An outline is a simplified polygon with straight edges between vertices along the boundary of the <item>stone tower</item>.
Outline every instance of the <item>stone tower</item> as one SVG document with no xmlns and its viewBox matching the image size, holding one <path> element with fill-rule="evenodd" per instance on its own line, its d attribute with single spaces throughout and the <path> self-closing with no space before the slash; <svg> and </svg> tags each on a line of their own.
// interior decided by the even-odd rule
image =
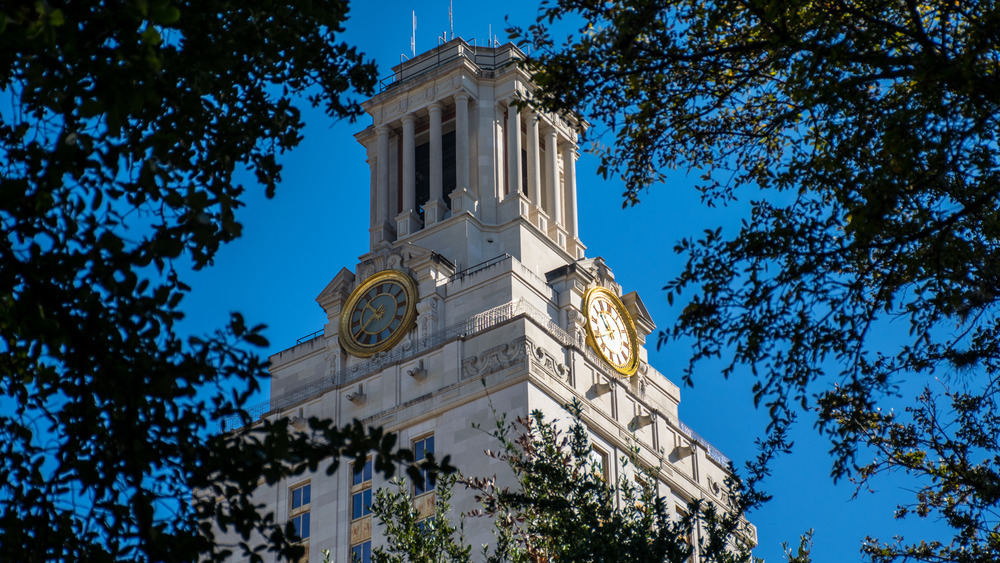
<svg viewBox="0 0 1000 563">
<path fill-rule="evenodd" d="M 630 444 L 637 444 L 642 462 L 658 471 L 658 491 L 681 509 L 693 498 L 719 499 L 728 460 L 678 419 L 679 388 L 648 364 L 644 342 L 655 326 L 637 293 L 624 291 L 601 257 L 587 257 L 578 232 L 576 176 L 577 132 L 587 125 L 571 116 L 539 115 L 516 103 L 532 92 L 531 76 L 515 64 L 524 55 L 512 44 L 486 49 L 455 39 L 398 66 L 380 93 L 363 104 L 373 122 L 355 137 L 364 146 L 370 168 L 370 246 L 352 270 L 342 268 L 316 299 L 329 321 L 314 338 L 271 356 L 271 398 L 254 412 L 261 417 L 327 417 L 342 425 L 355 419 L 399 433 L 402 445 L 449 455 L 466 476 L 491 475 L 503 470 L 483 454 L 489 437 L 471 425 L 491 426 L 495 409 L 514 417 L 540 408 L 554 418 L 567 417 L 561 406 L 575 399 L 584 404 L 583 418 L 609 479 L 632 470 L 617 463 Z M 352 553 L 368 563 L 372 546 L 382 542 L 367 510 L 373 490 L 384 485 L 378 475 L 341 470 L 328 478 L 323 471 L 267 490 L 261 501 L 274 503 L 277 518 L 290 520 L 305 534 L 310 561 L 320 562 L 325 548 L 339 561 L 349 561 Z M 466 538 L 473 546 L 491 541 L 490 522 L 467 522 Z M 434 490 L 414 490 L 420 511 L 433 510 Z M 472 500 L 457 492 L 455 510 L 473 509 Z"/>
</svg>

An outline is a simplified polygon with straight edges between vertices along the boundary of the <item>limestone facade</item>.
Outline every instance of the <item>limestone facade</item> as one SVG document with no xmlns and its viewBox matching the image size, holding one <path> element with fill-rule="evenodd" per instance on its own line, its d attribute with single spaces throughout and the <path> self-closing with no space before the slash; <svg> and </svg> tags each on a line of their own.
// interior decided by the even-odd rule
<svg viewBox="0 0 1000 563">
<path fill-rule="evenodd" d="M 658 491 L 680 511 L 692 497 L 718 500 L 728 460 L 678 419 L 679 388 L 648 364 L 644 340 L 656 328 L 638 294 L 625 292 L 601 257 L 587 257 L 578 233 L 575 168 L 578 131 L 586 125 L 572 118 L 535 114 L 515 102 L 531 92 L 531 77 L 514 63 L 523 56 L 512 44 L 483 49 L 457 38 L 394 68 L 393 81 L 364 105 L 373 123 L 355 136 L 366 149 L 371 172 L 370 247 L 352 270 L 342 269 L 316 298 L 328 318 L 321 335 L 271 356 L 271 400 L 255 414 L 266 417 L 327 417 L 342 425 L 355 420 L 398 433 L 400 445 L 430 447 L 438 455 L 450 454 L 455 465 L 469 477 L 506 474 L 483 450 L 496 447 L 484 430 L 492 427 L 496 414 L 505 413 L 508 420 L 539 408 L 551 418 L 569 418 L 561 406 L 578 399 L 596 450 L 606 461 L 610 479 L 632 470 L 618 463 L 634 444 L 641 460 L 659 474 Z M 321 562 L 327 548 L 335 561 L 350 561 L 352 550 L 362 555 L 381 542 L 377 526 L 355 500 L 386 484 L 378 475 L 358 480 L 343 468 L 330 477 L 321 471 L 261 492 L 260 501 L 273 504 L 279 521 L 309 517 L 308 561 Z M 353 289 L 382 270 L 398 270 L 411 276 L 418 288 L 416 324 L 396 346 L 362 359 L 343 352 L 339 320 Z M 613 291 L 625 304 L 639 337 L 640 366 L 635 376 L 621 377 L 587 345 L 583 297 L 588 288 L 600 285 Z M 466 522 L 466 538 L 474 547 L 491 541 L 491 522 L 473 519 Z M 457 489 L 453 504 L 457 512 L 475 508 L 472 498 Z M 433 491 L 419 497 L 424 505 L 432 503 Z"/>
</svg>

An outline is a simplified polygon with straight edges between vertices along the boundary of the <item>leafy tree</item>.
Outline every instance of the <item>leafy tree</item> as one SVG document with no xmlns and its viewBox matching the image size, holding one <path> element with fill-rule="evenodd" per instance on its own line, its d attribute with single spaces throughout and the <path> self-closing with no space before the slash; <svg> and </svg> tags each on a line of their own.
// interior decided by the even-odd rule
<svg viewBox="0 0 1000 563">
<path fill-rule="evenodd" d="M 800 539 L 800 543 L 794 553 L 790 547 L 785 543 L 782 544 L 784 555 L 788 563 L 812 563 L 811 555 L 813 530 L 808 530 Z"/>
<path fill-rule="evenodd" d="M 538 411 L 509 424 L 500 418 L 492 434 L 501 443 L 500 451 L 486 451 L 487 455 L 507 464 L 513 473 L 513 487 L 507 487 L 495 477 L 461 478 L 457 481 L 472 489 L 480 506 L 471 516 L 493 519 L 496 542 L 492 549 L 484 548 L 486 562 L 537 563 L 547 561 L 586 561 L 687 562 L 692 554 L 695 525 L 701 521 L 702 534 L 697 540 L 702 562 L 754 562 L 743 529 L 742 509 L 758 499 L 747 493 L 738 479 L 730 482 L 730 503 L 722 507 L 698 498 L 690 503 L 684 516 L 670 516 L 667 501 L 656 493 L 655 487 L 640 486 L 629 474 L 609 483 L 593 454 L 585 426 L 577 418 L 565 433 Z M 371 510 L 382 526 L 389 549 L 376 551 L 372 561 L 468 561 L 470 549 L 447 518 L 454 478 L 438 483 L 435 514 L 419 525 L 408 487 L 400 487 L 394 491 L 380 490 Z M 656 476 L 636 466 L 633 471 L 648 483 L 655 483 Z"/>
<path fill-rule="evenodd" d="M 470 563 L 472 547 L 465 545 L 461 533 L 464 528 L 464 516 L 460 520 L 458 529 L 450 521 L 452 491 L 458 477 L 453 475 L 437 479 L 435 486 L 434 513 L 422 519 L 415 506 L 410 488 L 405 480 L 393 480 L 394 490 L 383 488 L 376 491 L 376 498 L 372 505 L 372 513 L 380 522 L 387 544 L 386 548 L 378 547 L 373 550 L 372 559 L 374 563 Z"/>
<path fill-rule="evenodd" d="M 900 540 L 888 546 L 869 538 L 869 554 L 880 560 L 996 561 L 1000 556 L 997 484 L 1000 449 L 994 412 L 1000 363 L 1000 204 L 1000 145 L 996 142 L 1000 124 L 1000 5 L 989 1 L 637 0 L 559 0 L 544 7 L 536 25 L 513 33 L 534 43 L 530 62 L 539 85 L 532 102 L 552 111 L 576 111 L 605 126 L 591 130 L 605 175 L 622 177 L 626 206 L 675 168 L 699 173 L 698 188 L 708 206 L 749 200 L 749 214 L 741 223 L 680 241 L 675 249 L 688 257 L 685 269 L 665 287 L 671 300 L 683 294 L 687 301 L 675 325 L 659 340 L 682 339 L 693 344 L 687 382 L 703 359 L 727 357 L 726 376 L 744 368 L 756 377 L 754 401 L 770 410 L 772 432 L 790 424 L 799 410 L 817 409 L 819 428 L 833 440 L 833 478 L 903 469 L 921 483 L 917 496 L 897 513 L 941 517 L 955 528 L 953 541 L 936 544 Z M 931 386 L 905 413 L 878 409 L 885 399 L 898 394 L 900 381 L 929 380 L 932 375 L 947 381 L 946 394 Z M 547 26 L 566 18 L 580 18 L 585 24 L 563 42 L 554 40 Z M 611 131 L 614 147 L 601 145 L 599 134 Z"/>
<path fill-rule="evenodd" d="M 347 14 L 346 0 L 277 3 L 254 0 L 98 0 L 78 2 L 17 0 L 0 5 L 0 191 L 0 514 L 0 561 L 174 561 L 219 560 L 235 546 L 217 545 L 211 521 L 247 540 L 254 532 L 269 540 L 253 553 L 269 548 L 294 556 L 288 528 L 254 504 L 250 496 L 262 477 L 266 484 L 318 466 L 325 457 L 380 449 L 379 470 L 391 475 L 394 461 L 406 461 L 409 451 L 391 452 L 396 438 L 359 426 L 337 429 L 328 422 L 310 419 L 307 431 L 293 430 L 285 421 L 265 422 L 223 435 L 210 435 L 216 420 L 239 413 L 265 373 L 263 361 L 248 349 L 266 345 L 260 326 L 248 326 L 239 315 L 215 334 L 185 340 L 179 333 L 182 300 L 189 289 L 179 272 L 210 265 L 218 248 L 241 234 L 236 216 L 245 190 L 233 174 L 247 168 L 270 196 L 282 176 L 276 155 L 297 145 L 303 123 L 295 101 L 306 98 L 334 118 L 353 118 L 362 112 L 351 91 L 372 92 L 375 65 L 337 38 Z"/>
</svg>

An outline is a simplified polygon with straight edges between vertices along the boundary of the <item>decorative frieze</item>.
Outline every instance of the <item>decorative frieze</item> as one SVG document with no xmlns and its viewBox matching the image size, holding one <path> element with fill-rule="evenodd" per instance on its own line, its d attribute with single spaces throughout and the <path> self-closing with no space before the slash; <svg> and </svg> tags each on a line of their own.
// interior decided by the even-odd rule
<svg viewBox="0 0 1000 563">
<path fill-rule="evenodd" d="M 463 359 L 462 366 L 462 379 L 482 377 L 504 370 L 519 364 L 524 364 L 528 359 L 528 350 L 531 345 L 529 340 L 525 337 L 519 337 L 511 342 L 492 347 L 475 357 Z"/>
<path fill-rule="evenodd" d="M 534 351 L 533 358 L 533 366 L 554 378 L 566 381 L 569 371 L 565 364 L 560 362 L 550 351 L 540 346 L 531 346 Z"/>
<path fill-rule="evenodd" d="M 541 346 L 537 346 L 526 337 L 519 337 L 511 342 L 493 347 L 474 357 L 463 359 L 463 379 L 482 377 L 504 370 L 519 364 L 524 364 L 530 371 L 540 374 L 546 374 L 556 379 L 563 380 L 568 380 L 569 369 L 547 349 Z"/>
</svg>

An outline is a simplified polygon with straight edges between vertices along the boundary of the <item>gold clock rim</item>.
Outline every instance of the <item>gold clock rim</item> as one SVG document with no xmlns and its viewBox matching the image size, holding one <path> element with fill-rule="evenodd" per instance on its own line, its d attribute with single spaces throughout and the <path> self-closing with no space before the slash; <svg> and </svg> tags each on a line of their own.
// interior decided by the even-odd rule
<svg viewBox="0 0 1000 563">
<path fill-rule="evenodd" d="M 639 365 L 638 344 L 638 338 L 634 323 L 624 304 L 616 294 L 610 290 L 601 286 L 589 288 L 584 297 L 584 314 L 588 345 L 609 365 L 622 376 L 632 376 L 637 370 Z M 632 352 L 630 362 L 625 366 L 620 367 L 612 361 L 596 344 L 596 340 L 590 320 L 589 312 L 592 300 L 596 294 L 602 294 L 606 296 L 625 321 L 629 339 L 629 346 Z"/>
<path fill-rule="evenodd" d="M 416 318 L 416 311 L 417 289 L 416 284 L 410 276 L 403 272 L 396 270 L 383 270 L 372 275 L 352 291 L 341 311 L 339 322 L 340 345 L 346 352 L 357 357 L 366 358 L 392 347 L 399 343 L 415 324 Z M 350 318 L 354 308 L 366 292 L 374 286 L 388 280 L 395 281 L 402 286 L 407 297 L 406 313 L 398 329 L 384 341 L 369 347 L 363 346 L 355 340 L 349 329 Z"/>
</svg>

